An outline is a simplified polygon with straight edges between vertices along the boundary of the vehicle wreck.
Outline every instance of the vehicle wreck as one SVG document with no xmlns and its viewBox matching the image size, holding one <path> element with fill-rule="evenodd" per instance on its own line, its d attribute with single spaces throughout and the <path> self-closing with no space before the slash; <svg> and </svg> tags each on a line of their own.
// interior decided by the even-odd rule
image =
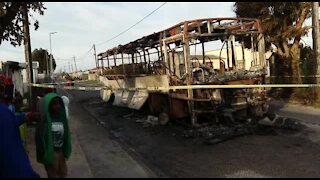
<svg viewBox="0 0 320 180">
<path fill-rule="evenodd" d="M 208 123 L 228 121 L 232 122 L 250 119 L 254 120 L 263 117 L 268 108 L 267 88 L 206 88 L 206 85 L 240 85 L 265 84 L 268 71 L 265 55 L 265 48 L 264 39 L 259 20 L 248 18 L 208 18 L 182 22 L 167 29 L 143 37 L 127 44 L 118 46 L 97 55 L 103 69 L 98 79 L 108 88 L 101 91 L 101 96 L 104 101 L 112 101 L 113 105 L 126 107 L 139 110 L 144 104 L 148 106 L 151 114 L 158 117 L 160 121 L 166 122 L 170 119 L 189 119 L 189 124 L 193 127 L 199 127 Z M 220 56 L 206 54 L 205 49 L 210 48 L 211 43 L 220 44 Z M 171 88 L 177 86 L 186 86 L 199 85 L 205 87 L 200 89 L 194 88 L 179 89 Z M 237 57 L 236 46 L 241 46 L 243 56 Z M 250 57 L 244 53 L 245 48 L 250 51 Z M 148 90 L 147 87 L 160 87 L 156 90 Z"/>
</svg>

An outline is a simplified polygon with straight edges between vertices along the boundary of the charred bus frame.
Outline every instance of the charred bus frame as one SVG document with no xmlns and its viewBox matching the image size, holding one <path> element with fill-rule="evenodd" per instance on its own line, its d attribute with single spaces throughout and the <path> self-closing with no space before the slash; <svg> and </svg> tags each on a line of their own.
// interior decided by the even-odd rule
<svg viewBox="0 0 320 180">
<path fill-rule="evenodd" d="M 98 55 L 98 60 L 104 65 L 103 61 L 107 60 L 107 69 L 102 72 L 100 79 L 105 85 L 115 88 L 168 87 L 177 85 L 181 86 L 215 84 L 252 84 L 265 83 L 266 69 L 265 50 L 264 39 L 259 20 L 248 18 L 209 18 L 182 22 L 167 29 L 141 38 L 129 43 L 112 48 Z M 151 113 L 158 115 L 165 122 L 172 118 L 180 119 L 191 116 L 191 125 L 195 127 L 199 125 L 198 118 L 201 114 L 216 120 L 228 118 L 233 121 L 240 113 L 247 117 L 254 117 L 259 116 L 266 111 L 267 107 L 265 89 L 187 89 L 185 90 L 164 90 L 155 92 L 141 91 L 120 91 L 102 90 L 101 95 L 105 101 L 109 100 L 112 94 L 115 96 L 113 104 L 136 109 L 140 109 L 144 103 L 148 103 Z M 222 44 L 218 61 L 219 67 L 213 67 L 212 61 L 205 51 L 205 43 L 220 40 Z M 242 46 L 242 67 L 238 66 L 235 47 L 237 41 Z M 244 51 L 246 45 L 251 51 L 251 60 L 249 69 L 244 68 L 246 59 Z M 201 45 L 202 54 L 198 57 L 191 54 L 191 47 Z M 226 57 L 222 58 L 221 53 L 226 50 Z M 151 56 L 157 58 L 152 60 Z"/>
</svg>

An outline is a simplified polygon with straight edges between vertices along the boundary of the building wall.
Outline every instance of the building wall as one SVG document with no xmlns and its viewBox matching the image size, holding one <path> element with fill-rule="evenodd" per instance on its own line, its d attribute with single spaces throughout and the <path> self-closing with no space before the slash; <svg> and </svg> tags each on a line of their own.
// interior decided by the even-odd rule
<svg viewBox="0 0 320 180">
<path fill-rule="evenodd" d="M 35 61 L 32 63 L 33 73 L 33 81 L 36 82 L 37 82 L 38 74 L 39 62 Z M 28 82 L 27 77 L 27 70 L 25 69 L 24 68 L 22 72 L 23 78 L 23 82 L 26 83 Z M 25 63 L 21 63 L 21 67 L 22 66 L 26 67 L 26 64 Z"/>
<path fill-rule="evenodd" d="M 15 88 L 22 96 L 25 93 L 24 88 L 23 80 L 22 71 L 20 70 L 16 70 L 18 71 L 14 71 L 12 74 L 12 79 L 14 86 L 15 84 Z"/>
<path fill-rule="evenodd" d="M 235 55 L 236 63 L 243 64 L 245 69 L 248 70 L 249 70 L 252 64 L 255 59 L 259 62 L 260 58 L 259 57 L 259 53 L 257 52 L 252 52 L 251 49 L 244 49 L 244 59 L 243 57 L 242 50 L 241 46 L 235 46 Z M 227 52 L 227 48 L 223 48 L 221 54 L 221 58 L 224 59 L 226 67 L 227 67 Z M 220 53 L 220 49 L 215 50 L 209 51 L 204 54 L 208 55 L 215 55 L 219 57 Z M 230 68 L 232 66 L 232 62 L 231 47 L 229 48 L 229 64 Z M 267 59 L 272 55 L 272 54 L 271 50 L 265 53 L 266 60 Z M 243 62 L 244 60 L 244 64 Z"/>
<path fill-rule="evenodd" d="M 20 64 L 17 62 L 13 62 L 16 63 L 19 68 L 14 68 L 14 69 L 9 65 L 5 63 L 7 62 L 0 62 L 0 71 L 6 76 L 11 77 L 11 78 L 16 90 L 22 95 L 24 94 L 25 90 L 24 91 L 23 77 L 22 73 L 23 67 L 20 67 Z"/>
<path fill-rule="evenodd" d="M 89 74 L 88 76 L 88 80 L 98 80 L 98 76 L 95 74 Z"/>
</svg>

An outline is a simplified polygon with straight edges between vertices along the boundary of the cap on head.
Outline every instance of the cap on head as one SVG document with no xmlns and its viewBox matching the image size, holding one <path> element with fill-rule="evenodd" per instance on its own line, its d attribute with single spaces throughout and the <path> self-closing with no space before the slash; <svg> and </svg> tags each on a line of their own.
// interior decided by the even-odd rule
<svg viewBox="0 0 320 180">
<path fill-rule="evenodd" d="M 13 83 L 12 78 L 8 77 L 7 76 L 4 80 L 4 84 L 7 85 L 12 85 Z"/>
</svg>

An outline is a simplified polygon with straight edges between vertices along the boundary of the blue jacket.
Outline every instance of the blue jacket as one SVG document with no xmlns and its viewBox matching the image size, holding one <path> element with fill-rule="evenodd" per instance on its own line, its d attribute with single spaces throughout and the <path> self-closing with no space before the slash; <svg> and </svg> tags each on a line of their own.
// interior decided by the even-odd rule
<svg viewBox="0 0 320 180">
<path fill-rule="evenodd" d="M 7 107 L 0 103 L 0 115 L 1 113 L 0 120 L 0 178 L 39 178 L 40 176 L 33 170 L 27 155 L 24 149 L 20 136 L 19 131 L 19 127 L 18 122 L 13 113 L 9 111 Z"/>
<path fill-rule="evenodd" d="M 19 125 L 23 124 L 24 122 L 25 124 L 26 114 L 25 112 L 17 113 L 16 114 L 15 106 L 11 104 L 8 106 L 8 109 L 15 115 L 16 119 L 17 120 Z"/>
</svg>

